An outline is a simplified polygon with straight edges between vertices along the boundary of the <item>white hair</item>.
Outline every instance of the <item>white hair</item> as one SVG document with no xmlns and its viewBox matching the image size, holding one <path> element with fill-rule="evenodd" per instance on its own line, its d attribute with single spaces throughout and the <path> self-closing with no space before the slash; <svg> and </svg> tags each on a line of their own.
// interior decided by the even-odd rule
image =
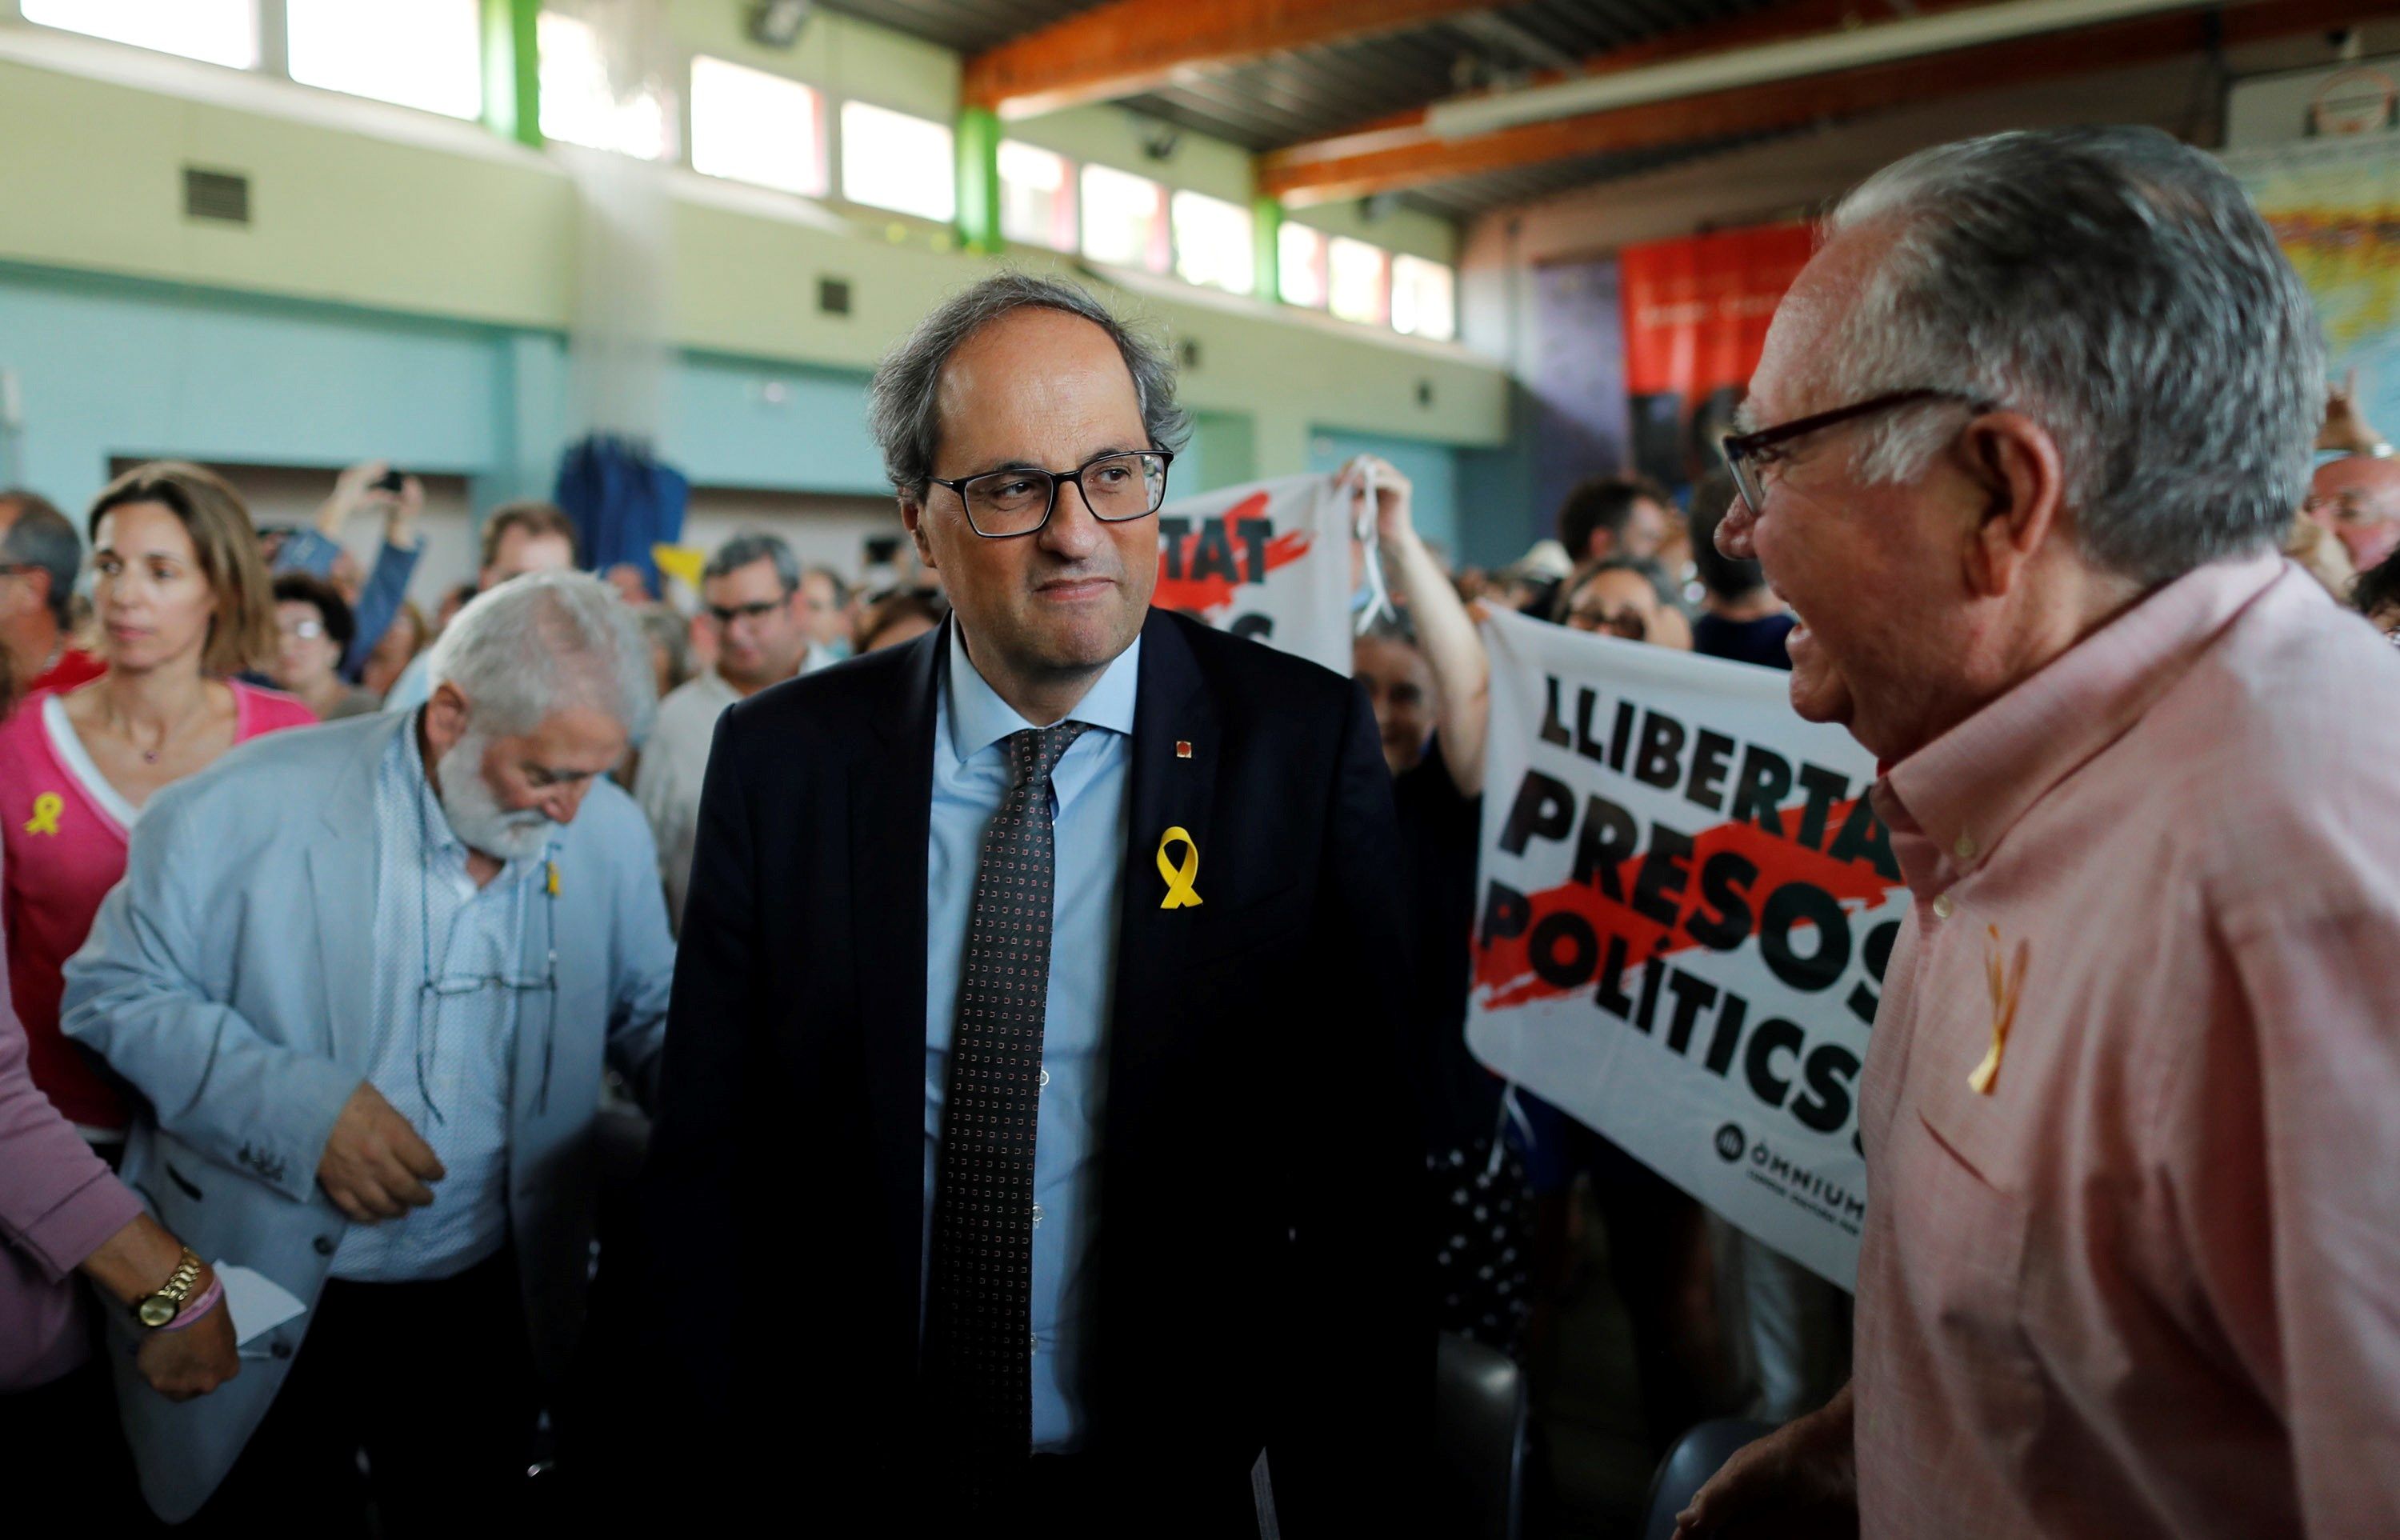
<svg viewBox="0 0 2400 1540">
<path fill-rule="evenodd" d="M 2022 412 L 2043 424 L 2060 449 L 2073 538 L 2094 565 L 2146 584 L 2160 584 L 2208 562 L 2277 544 L 2304 495 L 2324 401 L 2324 347 L 2310 295 L 2240 185 L 2215 158 L 2147 127 L 1998 133 L 1918 152 L 1882 170 L 1850 194 L 1829 219 L 1831 233 L 1888 225 L 1895 237 L 1837 335 L 1824 340 L 1830 402 L 1858 400 L 1904 388 L 1940 388 Z M 1912 480 L 1957 432 L 1957 409 L 1926 404 L 1869 423 L 1854 441 L 1861 473 L 1873 483 Z"/>
<path fill-rule="evenodd" d="M 649 648 L 629 606 L 601 579 L 574 571 L 550 571 L 521 576 L 491 589 L 465 606 L 433 645 L 429 664 L 430 684 L 451 683 L 467 697 L 475 731 L 501 735 L 527 732 L 560 709 L 583 705 L 613 715 L 636 743 L 646 734 L 657 702 Z"/>
</svg>

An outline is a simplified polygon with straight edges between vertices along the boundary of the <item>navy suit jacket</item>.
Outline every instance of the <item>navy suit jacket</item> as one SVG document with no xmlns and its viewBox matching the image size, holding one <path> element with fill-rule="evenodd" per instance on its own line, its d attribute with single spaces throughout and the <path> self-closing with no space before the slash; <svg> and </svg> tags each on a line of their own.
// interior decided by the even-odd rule
<svg viewBox="0 0 2400 1540">
<path fill-rule="evenodd" d="M 1320 667 L 1160 610 L 1145 620 L 1133 744 L 1122 922 L 1109 1044 L 1088 1363 L 1089 1466 L 1106 1473 L 1125 1533 L 1238 1533 L 1250 1521 L 1253 1468 L 1263 1451 L 1284 1533 L 1346 1533 L 1408 1490 L 1429 1418 L 1432 1338 L 1417 1116 L 1399 996 L 1409 986 L 1391 787 L 1363 693 Z M 770 688 L 725 714 L 707 772 L 644 1203 L 650 1265 L 640 1302 L 659 1436 L 683 1440 L 733 1487 L 862 1479 L 904 1503 L 941 1484 L 918 1438 L 927 843 L 937 679 L 948 631 Z M 1198 907 L 1164 908 L 1159 837 L 1180 825 L 1198 849 Z"/>
</svg>

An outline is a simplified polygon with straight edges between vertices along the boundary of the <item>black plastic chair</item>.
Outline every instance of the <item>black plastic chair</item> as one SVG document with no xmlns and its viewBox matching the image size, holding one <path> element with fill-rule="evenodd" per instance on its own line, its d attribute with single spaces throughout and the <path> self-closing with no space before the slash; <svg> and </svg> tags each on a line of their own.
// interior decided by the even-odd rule
<svg viewBox="0 0 2400 1540">
<path fill-rule="evenodd" d="M 1686 1507 L 1698 1491 L 1739 1450 L 1775 1430 L 1772 1424 L 1746 1420 L 1720 1419 L 1696 1424 L 1678 1440 L 1654 1475 L 1643 1533 L 1644 1540 L 1672 1540 L 1677 1515 Z"/>
<path fill-rule="evenodd" d="M 1468 1540 L 1519 1540 L 1522 1521 L 1524 1474 L 1527 1448 L 1528 1396 L 1521 1370 L 1505 1355 L 1466 1337 L 1445 1333 L 1438 1338 L 1436 1407 L 1439 1489 L 1434 1495 L 1440 1521 L 1425 1533 Z"/>
</svg>

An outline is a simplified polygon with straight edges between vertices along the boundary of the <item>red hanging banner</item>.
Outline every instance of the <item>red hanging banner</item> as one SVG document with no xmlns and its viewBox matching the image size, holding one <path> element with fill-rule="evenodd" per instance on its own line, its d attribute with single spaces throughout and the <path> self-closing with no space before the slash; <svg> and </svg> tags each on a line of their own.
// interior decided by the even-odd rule
<svg viewBox="0 0 2400 1540">
<path fill-rule="evenodd" d="M 1628 247 L 1619 253 L 1634 457 L 1639 470 L 1674 486 L 1687 484 L 1715 465 L 1715 443 L 1744 395 L 1776 306 L 1814 251 L 1814 231 L 1805 224 L 1754 227 Z"/>
</svg>

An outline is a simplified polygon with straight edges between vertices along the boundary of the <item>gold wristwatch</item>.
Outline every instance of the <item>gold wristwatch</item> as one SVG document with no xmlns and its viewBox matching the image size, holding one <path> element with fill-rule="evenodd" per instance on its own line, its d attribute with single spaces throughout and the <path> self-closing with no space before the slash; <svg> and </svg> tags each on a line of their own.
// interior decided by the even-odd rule
<svg viewBox="0 0 2400 1540">
<path fill-rule="evenodd" d="M 185 1247 L 173 1272 L 161 1289 L 139 1301 L 132 1310 L 137 1320 L 143 1328 L 155 1329 L 172 1322 L 197 1291 L 202 1262 L 198 1256 Z"/>
</svg>

